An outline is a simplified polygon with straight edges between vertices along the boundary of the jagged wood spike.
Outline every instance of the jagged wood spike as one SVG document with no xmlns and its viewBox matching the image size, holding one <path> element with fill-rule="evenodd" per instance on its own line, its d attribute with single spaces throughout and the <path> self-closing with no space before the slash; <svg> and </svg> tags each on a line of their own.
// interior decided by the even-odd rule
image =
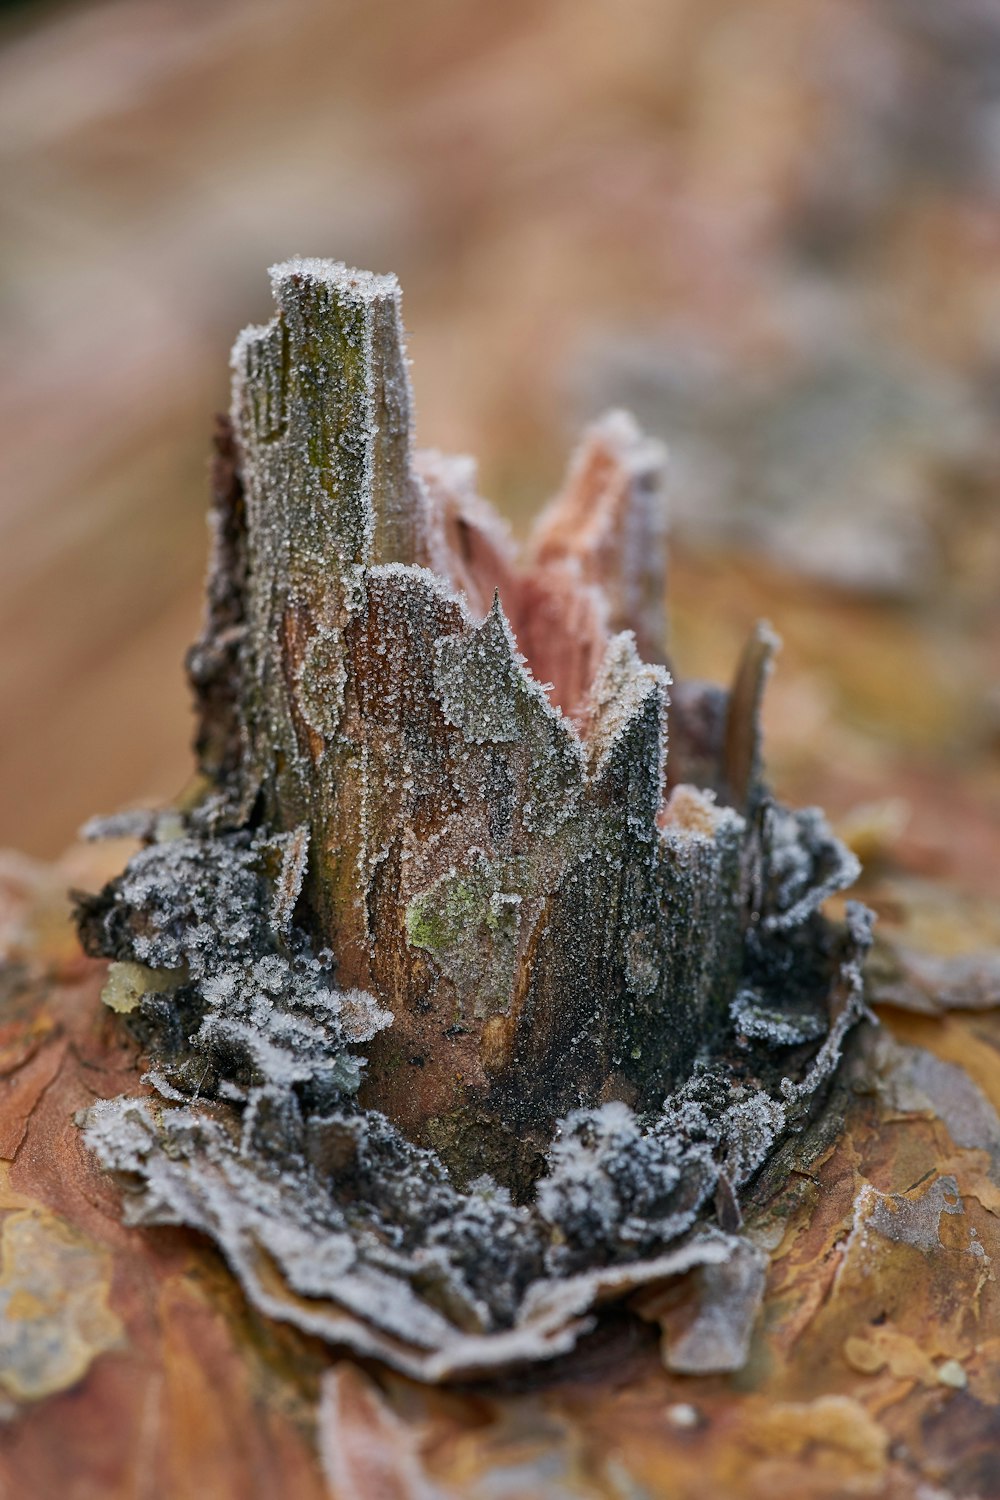
<svg viewBox="0 0 1000 1500">
<path fill-rule="evenodd" d="M 539 517 L 532 530 L 531 549 L 534 559 L 548 571 L 568 572 L 579 590 L 581 582 L 597 595 L 605 615 L 608 634 L 631 629 L 640 657 L 647 662 L 664 662 L 667 636 L 666 604 L 667 516 L 664 495 L 665 450 L 662 444 L 644 435 L 630 413 L 613 410 L 589 428 L 572 460 L 563 489 Z"/>
<path fill-rule="evenodd" d="M 765 687 L 781 642 L 767 621 L 759 621 L 747 642 L 737 666 L 727 705 L 723 744 L 723 781 L 732 804 L 744 811 L 750 810 L 761 775 L 761 743 L 760 720 Z"/>
</svg>

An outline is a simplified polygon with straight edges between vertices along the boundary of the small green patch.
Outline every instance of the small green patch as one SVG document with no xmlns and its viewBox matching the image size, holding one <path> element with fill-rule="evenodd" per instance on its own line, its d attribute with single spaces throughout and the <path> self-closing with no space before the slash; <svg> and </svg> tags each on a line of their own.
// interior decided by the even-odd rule
<svg viewBox="0 0 1000 1500">
<path fill-rule="evenodd" d="M 479 882 L 458 878 L 446 879 L 410 901 L 406 911 L 406 931 L 409 944 L 434 952 L 446 951 L 460 943 L 469 926 L 484 920 L 490 925 L 489 893 L 484 894 Z"/>
</svg>

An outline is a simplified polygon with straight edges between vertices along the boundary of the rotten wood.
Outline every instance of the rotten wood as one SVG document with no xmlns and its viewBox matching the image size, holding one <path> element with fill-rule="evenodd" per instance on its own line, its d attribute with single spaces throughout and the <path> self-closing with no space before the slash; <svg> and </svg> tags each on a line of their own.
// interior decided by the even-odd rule
<svg viewBox="0 0 1000 1500">
<path fill-rule="evenodd" d="M 267 825 L 309 837 L 303 908 L 317 938 L 335 952 L 339 983 L 370 988 L 395 1016 L 393 1028 L 371 1042 L 364 1100 L 439 1153 L 460 1176 L 488 1167 L 525 1191 L 560 1113 L 585 1102 L 654 1103 L 683 1076 L 697 1047 L 726 1014 L 748 911 L 740 814 L 685 796 L 669 804 L 664 787 L 669 678 L 664 668 L 665 525 L 660 452 L 620 413 L 594 427 L 575 458 L 564 490 L 540 520 L 524 566 L 474 490 L 468 468 L 432 455 L 414 458 L 398 287 L 394 280 L 308 260 L 275 268 L 276 320 L 243 335 L 234 350 L 234 443 L 246 519 L 245 546 L 218 553 L 214 598 L 243 593 L 241 816 L 260 804 Z M 744 803 L 757 762 L 740 740 L 756 736 L 758 694 L 749 687 L 731 701 L 717 782 L 736 776 Z M 233 743 L 229 718 L 203 692 L 202 744 Z M 695 922 L 705 937 L 704 956 L 692 965 L 677 932 Z M 232 519 L 240 502 L 227 491 L 218 503 Z M 202 756 L 203 769 L 218 777 L 219 754 Z"/>
</svg>

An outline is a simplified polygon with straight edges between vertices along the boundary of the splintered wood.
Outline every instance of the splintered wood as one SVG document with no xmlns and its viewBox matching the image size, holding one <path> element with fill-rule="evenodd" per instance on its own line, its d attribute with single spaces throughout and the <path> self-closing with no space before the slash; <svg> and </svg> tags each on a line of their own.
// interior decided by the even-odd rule
<svg viewBox="0 0 1000 1500">
<path fill-rule="evenodd" d="M 664 666 L 666 539 L 661 450 L 619 412 L 592 428 L 574 459 L 563 491 L 539 519 L 523 564 L 475 486 L 470 463 L 411 451 L 409 392 L 396 281 L 318 261 L 291 261 L 271 273 L 279 314 L 268 327 L 247 329 L 233 350 L 237 485 L 220 488 L 220 534 L 245 505 L 246 547 L 219 556 L 215 595 L 245 594 L 243 677 L 237 692 L 247 750 L 238 792 L 244 816 L 260 797 L 267 823 L 310 840 L 303 904 L 317 933 L 336 953 L 338 982 L 372 989 L 396 1020 L 371 1046 L 363 1097 L 465 1174 L 488 1167 L 521 1187 L 535 1174 L 557 1118 L 575 1105 L 618 1098 L 647 1108 L 684 1077 L 698 1046 L 723 1023 L 740 967 L 760 792 L 757 747 L 759 687 L 771 640 L 762 635 L 731 696 L 688 687 L 671 716 L 670 788 L 697 777 L 701 785 L 668 800 L 665 778 L 669 676 Z M 203 743 L 229 742 L 209 700 Z"/>
<path fill-rule="evenodd" d="M 414 452 L 397 283 L 325 261 L 292 261 L 272 271 L 278 316 L 236 341 L 232 419 L 217 433 L 213 554 L 204 631 L 188 659 L 198 703 L 199 782 L 175 809 L 94 820 L 88 836 L 136 839 L 123 870 L 76 904 L 88 961 L 70 948 L 51 893 L 66 876 L 10 866 L 0 889 L 6 1109 L 0 1132 L 0 1380 L 13 1439 L 0 1469 L 15 1494 L 62 1492 L 67 1462 L 79 1463 L 77 1494 L 140 1500 L 152 1479 L 168 1495 L 373 1497 L 702 1495 L 920 1497 L 955 1470 L 962 1494 L 995 1494 L 1000 1307 L 994 1294 L 1000 1155 L 992 962 L 918 954 L 889 934 L 864 979 L 872 913 L 854 901 L 823 910 L 860 872 L 817 808 L 789 811 L 765 787 L 758 719 L 776 642 L 766 625 L 752 633 L 729 690 L 670 678 L 665 658 L 663 455 L 619 412 L 590 429 L 521 559 L 477 490 L 469 461 Z M 868 1002 L 904 1007 L 896 1040 L 872 1026 Z M 65 1423 L 68 1447 L 46 1440 L 48 1413 Z M 971 994 L 980 1010 L 964 1022 L 953 1008 Z M 88 1448 L 90 1422 L 118 1436 Z"/>
</svg>

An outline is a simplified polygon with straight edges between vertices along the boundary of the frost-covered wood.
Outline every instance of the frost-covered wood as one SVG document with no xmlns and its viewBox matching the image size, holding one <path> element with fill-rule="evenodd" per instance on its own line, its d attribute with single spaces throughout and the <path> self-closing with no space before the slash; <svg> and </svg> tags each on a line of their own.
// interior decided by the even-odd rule
<svg viewBox="0 0 1000 1500">
<path fill-rule="evenodd" d="M 204 634 L 189 657 L 201 718 L 197 742 L 206 784 L 181 809 L 131 822 L 144 846 L 97 896 L 80 899 L 80 928 L 89 952 L 114 960 L 103 996 L 146 1053 L 145 1093 L 98 1102 L 83 1118 L 87 1146 L 129 1185 L 132 1222 L 189 1224 L 214 1238 L 257 1310 L 433 1381 L 550 1357 L 577 1341 L 592 1306 L 695 1266 L 734 1265 L 705 1281 L 705 1330 L 740 1286 L 739 1329 L 683 1357 L 722 1370 L 743 1357 L 759 1288 L 738 1236 L 741 1197 L 755 1173 L 816 1107 L 863 1007 L 859 961 L 870 939 L 868 914 L 849 905 L 841 928 L 818 909 L 857 869 L 816 808 L 793 813 L 771 800 L 760 778 L 758 710 L 774 642 L 766 628 L 752 637 L 731 690 L 670 681 L 662 658 L 664 547 L 660 454 L 622 413 L 603 418 L 586 436 L 522 563 L 476 488 L 470 462 L 410 451 L 409 402 L 395 281 L 300 260 L 273 272 L 280 313 L 236 343 L 233 422 L 217 435 L 215 543 Z"/>
<path fill-rule="evenodd" d="M 248 328 L 235 345 L 233 419 L 246 513 L 242 809 L 260 800 L 267 823 L 309 841 L 303 898 L 314 933 L 336 953 L 338 983 L 372 989 L 396 1020 L 371 1046 L 364 1098 L 461 1170 L 488 1165 L 509 1179 L 529 1180 L 558 1116 L 574 1105 L 616 1099 L 643 1104 L 659 1100 L 687 1069 L 697 1044 L 724 1019 L 739 963 L 752 883 L 744 816 L 691 789 L 663 797 L 669 678 L 663 665 L 665 533 L 660 452 L 620 413 L 594 427 L 574 460 L 564 491 L 539 521 L 528 563 L 519 569 L 508 540 L 476 494 L 468 465 L 411 452 L 409 392 L 396 281 L 317 261 L 291 261 L 272 272 L 279 316 L 265 328 Z M 757 703 L 734 700 L 741 719 L 726 726 L 720 765 L 749 780 Z"/>
</svg>

